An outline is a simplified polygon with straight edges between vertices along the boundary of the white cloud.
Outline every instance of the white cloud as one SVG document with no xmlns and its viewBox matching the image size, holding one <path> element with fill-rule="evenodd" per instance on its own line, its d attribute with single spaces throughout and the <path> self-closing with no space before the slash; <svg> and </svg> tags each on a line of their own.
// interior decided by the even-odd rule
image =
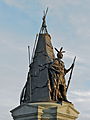
<svg viewBox="0 0 90 120">
<path fill-rule="evenodd" d="M 7 48 L 15 50 L 18 50 L 23 53 L 24 51 L 25 53 L 25 47 L 27 47 L 28 45 L 26 44 L 29 42 L 25 43 L 26 39 L 25 41 L 26 37 L 22 35 L 23 36 L 16 34 L 18 33 L 15 33 L 11 31 L 0 31 L 0 47 L 1 45 L 0 50 L 1 48 L 4 49 L 4 47 L 1 46 L 5 46 Z M 27 38 L 27 41 L 29 41 L 29 38 Z M 18 45 L 17 42 L 16 41 L 18 41 Z M 6 50 L 7 49 L 5 49 L 5 50 Z M 26 46 L 26 45 L 27 45 L 27 46 Z"/>
<path fill-rule="evenodd" d="M 70 0 L 37 0 L 32 2 L 31 0 L 2 0 L 3 2 L 10 6 L 11 6 L 22 9 L 27 12 L 28 11 L 31 6 L 32 8 L 32 3 L 36 4 L 35 3 L 37 4 L 38 2 L 40 6 L 41 3 L 42 8 L 45 9 L 47 8 L 45 7 L 49 7 L 51 10 L 51 12 L 52 10 L 54 14 L 56 12 L 57 15 L 57 12 L 55 11 L 59 10 L 59 9 L 64 7 L 65 6 L 70 5 L 68 4 L 73 5 L 78 5 L 80 2 L 80 0 L 74 0 L 76 1 Z"/>
<path fill-rule="evenodd" d="M 59 8 L 57 7 L 61 8 L 59 7 L 64 7 L 64 6 L 69 4 L 72 5 L 76 5 L 80 3 L 80 0 L 74 0 L 76 1 L 70 0 L 40 0 L 42 5 L 46 7 L 47 6 L 51 8 Z"/>
<path fill-rule="evenodd" d="M 13 6 L 19 8 L 23 8 L 25 4 L 25 0 L 3 0 L 5 3 L 11 6 Z"/>
<path fill-rule="evenodd" d="M 72 101 L 75 101 L 73 102 L 82 104 L 86 103 L 86 100 L 88 104 L 90 101 L 90 91 L 83 91 L 77 90 L 79 91 L 71 91 L 70 94 Z"/>
<path fill-rule="evenodd" d="M 21 10 L 27 14 L 28 14 L 29 17 L 32 13 L 31 10 L 33 8 L 33 4 L 31 0 L 30 1 L 28 0 L 2 0 L 2 2 L 3 2 L 9 6 L 17 8 Z"/>
<path fill-rule="evenodd" d="M 90 15 L 87 14 L 88 11 L 84 13 L 82 15 L 81 12 L 80 13 L 77 13 L 77 15 L 71 15 L 71 16 L 69 16 L 70 22 L 74 28 L 74 30 L 77 30 L 75 31 L 76 32 L 76 34 L 78 37 L 81 37 L 84 40 L 84 39 L 87 40 L 88 38 L 90 38 L 90 22 L 89 22 L 90 21 Z M 87 14 L 87 15 L 86 15 Z"/>
<path fill-rule="evenodd" d="M 80 113 L 78 120 L 89 120 L 90 118 L 90 106 L 89 108 L 90 100 L 90 91 L 82 90 L 83 91 L 79 90 L 78 90 L 76 91 L 71 91 L 69 94 L 70 99 L 74 104 L 75 107 Z"/>
<path fill-rule="evenodd" d="M 90 97 L 90 91 L 72 91 L 71 93 L 80 97 Z"/>
</svg>

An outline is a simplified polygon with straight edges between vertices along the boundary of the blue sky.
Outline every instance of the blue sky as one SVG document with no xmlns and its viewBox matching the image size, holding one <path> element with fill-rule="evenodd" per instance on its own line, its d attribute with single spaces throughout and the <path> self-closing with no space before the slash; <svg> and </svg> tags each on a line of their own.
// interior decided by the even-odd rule
<svg viewBox="0 0 90 120">
<path fill-rule="evenodd" d="M 0 119 L 3 120 L 8 120 L 12 119 L 12 118 L 9 111 L 19 105 L 19 99 L 21 91 L 25 83 L 27 75 L 28 69 L 28 61 L 27 46 L 30 45 L 31 51 L 32 53 L 32 50 L 35 39 L 36 34 L 39 33 L 42 21 L 43 11 L 48 5 L 49 9 L 47 17 L 47 24 L 48 28 L 47 28 L 52 38 L 52 40 L 53 46 L 58 48 L 59 49 L 62 45 L 66 51 L 65 55 L 64 56 L 64 60 L 66 68 L 68 68 L 72 62 L 74 56 L 77 56 L 77 58 L 74 71 L 72 78 L 71 84 L 68 93 L 68 99 L 73 102 L 75 106 L 80 112 L 79 119 L 77 120 L 90 120 L 90 109 L 89 105 L 90 101 L 90 62 L 89 63 L 90 57 L 90 22 L 90 0 L 0 0 L 0 69 Z M 68 79 L 68 75 L 66 78 Z"/>
</svg>

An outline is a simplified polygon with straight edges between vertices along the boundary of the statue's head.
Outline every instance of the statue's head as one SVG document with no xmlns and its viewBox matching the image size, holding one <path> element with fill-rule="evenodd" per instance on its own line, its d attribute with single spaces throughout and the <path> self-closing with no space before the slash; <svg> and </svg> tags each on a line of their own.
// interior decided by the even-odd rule
<svg viewBox="0 0 90 120">
<path fill-rule="evenodd" d="M 63 47 L 61 47 L 59 52 L 55 47 L 55 49 L 57 52 L 57 57 L 60 59 L 64 58 L 63 57 L 63 53 L 65 53 L 65 51 L 62 51 Z"/>
</svg>

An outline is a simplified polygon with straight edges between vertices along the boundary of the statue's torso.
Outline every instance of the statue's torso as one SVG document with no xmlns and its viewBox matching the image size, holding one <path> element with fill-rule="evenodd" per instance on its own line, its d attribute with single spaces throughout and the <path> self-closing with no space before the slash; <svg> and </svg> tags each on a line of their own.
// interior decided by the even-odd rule
<svg viewBox="0 0 90 120">
<path fill-rule="evenodd" d="M 58 80 L 59 84 L 61 84 L 65 86 L 65 69 L 64 62 L 57 58 L 54 60 L 53 67 L 61 73 L 57 74 L 59 81 Z"/>
</svg>

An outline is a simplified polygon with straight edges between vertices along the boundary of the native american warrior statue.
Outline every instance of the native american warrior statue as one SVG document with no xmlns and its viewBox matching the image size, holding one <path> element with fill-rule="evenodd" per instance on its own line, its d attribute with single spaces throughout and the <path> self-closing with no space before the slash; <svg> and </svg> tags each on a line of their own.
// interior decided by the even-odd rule
<svg viewBox="0 0 90 120">
<path fill-rule="evenodd" d="M 30 102 L 37 102 L 54 101 L 63 101 L 61 100 L 67 101 L 66 94 L 70 81 L 72 74 L 74 64 L 76 56 L 74 59 L 74 61 L 70 68 L 68 69 L 65 68 L 64 63 L 62 60 L 64 51 L 62 51 L 63 48 L 61 47 L 60 51 L 55 48 L 55 49 L 57 52 L 57 58 L 55 58 L 54 51 L 51 41 L 51 36 L 48 34 L 46 22 L 46 16 L 48 9 L 44 13 L 43 20 L 39 35 L 35 41 L 33 53 L 32 52 L 33 57 L 32 58 L 30 63 L 29 61 L 29 70 L 27 80 L 25 85 L 22 91 L 20 99 L 20 104 Z M 65 75 L 70 71 L 71 70 L 70 76 L 69 78 L 68 85 L 66 85 Z M 29 57 L 30 59 L 30 54 Z"/>
<path fill-rule="evenodd" d="M 62 46 L 59 52 L 55 47 L 55 49 L 57 52 L 57 58 L 54 59 L 52 63 L 51 65 L 50 63 L 49 71 L 50 85 L 51 90 L 50 88 L 51 93 L 50 91 L 51 95 L 51 99 L 55 101 L 61 101 L 62 100 L 67 101 L 66 93 L 67 91 L 67 87 L 69 86 L 66 86 L 66 82 L 65 77 L 66 73 L 68 73 L 71 69 L 72 71 L 72 69 L 74 65 L 74 62 L 69 69 L 66 69 L 64 65 L 64 64 L 63 60 L 62 62 L 63 54 L 65 51 L 62 51 L 63 47 Z"/>
</svg>

